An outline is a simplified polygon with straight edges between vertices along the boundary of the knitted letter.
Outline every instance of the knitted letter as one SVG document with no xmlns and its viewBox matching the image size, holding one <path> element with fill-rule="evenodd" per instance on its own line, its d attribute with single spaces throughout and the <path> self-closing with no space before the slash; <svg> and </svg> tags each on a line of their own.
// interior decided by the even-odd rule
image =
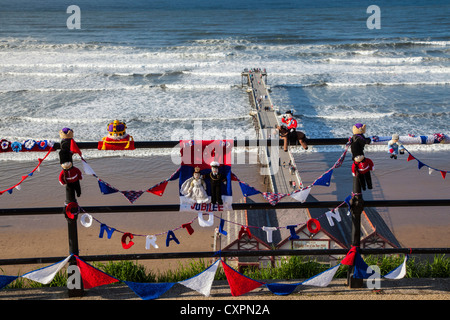
<svg viewBox="0 0 450 320">
<path fill-rule="evenodd" d="M 296 225 L 290 225 L 286 227 L 286 228 L 290 230 L 291 236 L 290 234 L 289 240 L 292 240 L 299 239 L 299 236 L 295 233 L 295 229 Z"/>
<path fill-rule="evenodd" d="M 272 235 L 273 231 L 274 231 L 278 228 L 274 227 L 268 227 L 264 226 L 262 227 L 263 231 L 265 231 L 267 235 L 267 241 L 268 243 L 272 243 L 273 239 L 272 241 Z"/>
<path fill-rule="evenodd" d="M 128 249 L 135 244 L 134 243 L 131 239 L 133 239 L 133 235 L 130 233 L 125 233 L 122 237 L 121 241 L 124 249 Z M 128 244 L 126 243 L 127 239 L 127 238 L 131 238 Z"/>
<path fill-rule="evenodd" d="M 150 245 L 157 249 L 159 248 L 157 244 L 156 245 L 156 240 L 157 240 L 156 236 L 152 235 L 147 235 L 146 238 L 146 242 L 145 249 L 149 250 L 150 249 Z"/>
<path fill-rule="evenodd" d="M 180 243 L 178 239 L 175 236 L 174 232 L 171 230 L 170 230 L 167 235 L 166 242 L 166 247 L 168 247 L 171 240 L 173 240 L 178 244 Z"/>
<path fill-rule="evenodd" d="M 104 232 L 105 230 L 107 233 L 108 240 L 109 238 L 110 240 L 113 233 L 115 230 L 115 228 L 111 228 L 111 229 L 106 225 L 105 224 L 101 224 L 100 235 L 99 233 L 99 238 L 103 238 Z"/>
</svg>

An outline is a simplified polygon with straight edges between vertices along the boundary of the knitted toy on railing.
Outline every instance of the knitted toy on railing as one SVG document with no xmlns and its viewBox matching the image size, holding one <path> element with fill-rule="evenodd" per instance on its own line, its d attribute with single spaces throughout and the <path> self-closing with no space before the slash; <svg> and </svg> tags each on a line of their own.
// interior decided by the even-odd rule
<svg viewBox="0 0 450 320">
<path fill-rule="evenodd" d="M 73 130 L 68 128 L 64 128 L 60 131 L 61 143 L 61 149 L 59 153 L 60 163 L 62 170 L 59 176 L 59 180 L 60 184 L 66 186 L 66 204 L 73 202 L 77 202 L 76 197 L 81 197 L 81 187 L 79 182 L 82 178 L 82 174 L 80 170 L 73 166 L 73 151 L 74 151 L 80 154 L 81 153 L 76 145 L 75 141 L 73 139 Z"/>
<path fill-rule="evenodd" d="M 371 140 L 370 138 L 367 138 L 363 135 L 366 131 L 366 125 L 364 124 L 358 123 L 353 126 L 352 132 L 353 130 L 353 135 L 351 139 L 351 146 L 352 158 L 354 161 L 354 158 L 361 155 L 364 156 L 364 148 L 366 144 L 370 144 Z"/>
<path fill-rule="evenodd" d="M 108 132 L 108 136 L 104 137 L 101 141 L 98 142 L 98 150 L 133 150 L 135 149 L 133 137 L 126 133 L 127 127 L 125 123 L 118 120 L 114 120 L 113 122 L 109 123 L 107 128 Z"/>
<path fill-rule="evenodd" d="M 399 135 L 397 134 L 393 134 L 392 137 L 392 141 L 391 139 L 388 143 L 388 152 L 391 154 L 390 157 L 391 158 L 397 159 L 397 156 L 400 152 L 400 154 L 404 154 L 404 148 L 399 141 Z"/>
<path fill-rule="evenodd" d="M 358 179 L 362 190 L 366 190 L 366 184 L 368 189 L 372 189 L 373 188 L 372 184 L 371 173 L 370 172 L 374 170 L 374 165 L 371 159 L 365 157 L 361 155 L 354 157 L 354 161 L 352 167 L 352 175 Z"/>
</svg>

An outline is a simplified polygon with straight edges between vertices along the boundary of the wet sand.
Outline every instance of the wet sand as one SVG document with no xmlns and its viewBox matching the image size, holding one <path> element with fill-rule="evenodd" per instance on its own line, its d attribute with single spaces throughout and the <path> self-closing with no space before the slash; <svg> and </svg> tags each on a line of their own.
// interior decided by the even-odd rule
<svg viewBox="0 0 450 320">
<path fill-rule="evenodd" d="M 182 212 L 150 212 L 137 213 L 92 214 L 98 220 L 120 231 L 143 235 L 161 234 L 157 239 L 158 249 L 145 250 L 145 237 L 136 236 L 133 240 L 135 245 L 126 251 L 121 244 L 121 233 L 116 232 L 111 239 L 99 238 L 100 225 L 95 221 L 89 229 L 78 224 L 80 256 L 100 254 L 122 254 L 162 252 L 212 251 L 213 235 L 217 220 L 213 227 L 201 228 L 196 221 L 192 224 L 195 231 L 191 236 L 183 228 L 174 232 L 180 244 L 171 241 L 169 247 L 165 246 L 166 232 L 194 219 L 197 214 Z M 398 199 L 446 199 L 450 193 L 449 176 L 444 180 L 438 171 L 429 176 L 427 167 L 418 170 L 416 161 L 406 161 L 406 154 L 397 160 L 389 159 L 388 154 L 377 152 L 366 152 L 366 156 L 373 160 L 376 167 L 373 173 L 374 189 L 363 193 L 365 200 Z M 67 224 L 63 214 L 59 215 L 0 216 L 0 240 L 2 244 L 1 259 L 20 258 L 66 256 L 68 251 Z M 447 207 L 377 208 L 403 247 L 448 247 L 450 243 L 450 220 Z M 170 176 L 178 167 L 169 156 L 152 156 L 145 158 L 114 157 L 98 159 L 86 159 L 99 177 L 120 190 L 145 190 Z M 2 208 L 37 207 L 64 207 L 65 189 L 58 183 L 59 162 L 55 159 L 43 161 L 40 170 L 22 184 L 21 190 L 14 190 L 12 194 L 3 194 L 0 198 Z M 294 155 L 304 185 L 308 185 L 334 164 L 341 153 L 299 152 Z M 315 186 L 310 193 L 320 200 L 342 200 L 352 192 L 351 162 L 349 154 L 342 167 L 334 170 L 331 187 Z M 97 179 L 85 174 L 82 181 L 82 194 L 79 200 L 80 206 L 131 205 L 121 193 L 101 195 Z M 15 184 L 21 176 L 26 174 L 38 163 L 2 161 L 0 165 L 1 189 Z M 162 197 L 145 192 L 134 204 L 178 204 L 178 181 L 171 181 Z M 254 164 L 234 164 L 232 170 L 240 179 L 260 190 L 264 190 L 258 166 Z M 443 170 L 450 168 L 448 152 L 424 152 L 414 154 L 424 163 Z M 164 261 L 156 260 L 138 261 L 155 272 L 178 267 L 181 261 L 173 259 Z M 37 269 L 32 265 L 0 266 L 5 275 L 16 275 Z M 233 202 L 239 202 L 243 197 L 237 182 L 233 182 Z M 259 194 L 251 198 L 257 202 L 264 201 Z M 75 158 L 75 165 L 83 172 L 81 162 Z"/>
</svg>

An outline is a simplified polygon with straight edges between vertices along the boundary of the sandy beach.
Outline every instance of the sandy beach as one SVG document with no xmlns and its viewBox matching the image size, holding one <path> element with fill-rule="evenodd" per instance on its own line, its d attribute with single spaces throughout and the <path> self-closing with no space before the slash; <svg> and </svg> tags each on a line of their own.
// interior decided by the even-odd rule
<svg viewBox="0 0 450 320">
<path fill-rule="evenodd" d="M 218 225 L 218 220 L 213 227 L 203 228 L 193 222 L 194 233 L 190 236 L 183 228 L 175 232 L 179 245 L 172 241 L 169 247 L 165 246 L 166 235 L 162 234 L 194 219 L 196 214 L 183 212 L 142 213 L 92 214 L 100 221 L 121 231 L 144 235 L 161 234 L 158 238 L 159 249 L 145 250 L 145 237 L 135 237 L 133 246 L 127 250 L 123 249 L 120 241 L 122 234 L 116 232 L 111 239 L 99 238 L 100 225 L 95 220 L 89 229 L 78 224 L 80 255 L 145 253 L 162 252 L 211 251 L 214 228 Z M 373 174 L 374 190 L 363 192 L 364 200 L 396 199 L 447 199 L 450 189 L 448 178 L 444 180 L 438 171 L 429 176 L 427 169 L 418 170 L 416 161 L 407 161 L 407 155 L 400 156 L 396 161 L 383 152 L 372 152 L 365 152 L 376 164 Z M 63 214 L 44 216 L 35 215 L 25 216 L 5 216 L 0 218 L 0 240 L 2 244 L 2 259 L 63 256 L 68 255 L 67 224 Z M 403 247 L 449 247 L 450 241 L 448 207 L 417 207 L 413 208 L 377 208 Z M 145 190 L 170 176 L 178 167 L 169 156 L 152 156 L 145 158 L 112 157 L 87 161 L 99 177 L 120 190 Z M 4 208 L 33 207 L 63 207 L 65 191 L 58 181 L 59 161 L 54 160 L 44 160 L 39 171 L 25 181 L 20 190 L 14 190 L 12 194 L 3 194 L 0 199 Z M 337 160 L 341 153 L 303 152 L 295 153 L 296 162 L 305 186 L 310 184 Z M 334 169 L 331 187 L 315 186 L 310 193 L 320 200 L 342 200 L 352 192 L 351 161 L 348 155 L 342 167 Z M 96 178 L 84 174 L 82 182 L 82 194 L 79 200 L 80 206 L 131 205 L 121 193 L 101 195 Z M 5 161 L 0 163 L 0 175 L 2 179 L 2 189 L 15 184 L 19 178 L 34 168 L 37 162 L 15 162 Z M 178 204 L 178 181 L 171 181 L 162 197 L 145 192 L 134 204 Z M 232 170 L 240 179 L 260 190 L 265 190 L 256 164 L 234 164 Z M 415 156 L 423 162 L 435 168 L 448 169 L 449 152 L 416 152 Z M 163 260 L 138 261 L 153 271 L 179 266 L 179 260 Z M 17 266 L 0 266 L 4 275 L 16 275 L 35 270 L 36 266 L 21 265 Z M 243 197 L 237 182 L 233 182 L 233 198 L 236 203 Z M 82 170 L 81 161 L 75 159 L 74 164 Z M 256 201 L 264 201 L 260 195 L 251 197 Z"/>
</svg>

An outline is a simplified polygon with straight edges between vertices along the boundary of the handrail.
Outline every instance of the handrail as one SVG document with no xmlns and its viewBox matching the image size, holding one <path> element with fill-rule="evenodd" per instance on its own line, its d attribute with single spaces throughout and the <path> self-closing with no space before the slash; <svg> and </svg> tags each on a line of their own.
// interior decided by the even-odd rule
<svg viewBox="0 0 450 320">
<path fill-rule="evenodd" d="M 258 139 L 246 139 L 242 140 L 234 140 L 234 147 L 247 147 L 264 145 L 265 146 L 271 146 L 274 141 L 277 146 L 283 144 L 283 140 L 275 139 L 262 140 Z M 167 140 L 165 141 L 134 141 L 135 148 L 173 148 L 179 145 L 179 141 L 171 141 Z M 348 142 L 348 138 L 316 138 L 314 139 L 307 139 L 306 142 L 310 145 L 344 145 Z M 81 142 L 77 141 L 77 146 L 81 149 L 98 149 L 98 142 Z M 60 142 L 55 142 L 53 147 L 55 150 L 60 149 Z"/>
<path fill-rule="evenodd" d="M 232 203 L 233 210 L 250 210 L 273 209 L 290 209 L 313 208 L 334 208 L 342 204 L 342 201 L 319 201 L 315 202 L 279 202 L 274 206 L 269 203 L 264 202 L 248 203 Z M 87 206 L 82 208 L 85 212 L 92 213 L 111 213 L 126 212 L 130 213 L 135 212 L 169 212 L 181 210 L 179 204 L 160 204 L 156 205 L 134 205 L 112 206 Z M 433 206 L 450 206 L 450 199 L 432 199 L 410 200 L 406 199 L 404 200 L 364 200 L 364 207 L 410 207 Z M 41 208 L 8 208 L 0 209 L 0 216 L 27 215 L 36 215 L 59 214 L 63 213 L 63 207 L 43 207 Z"/>
<path fill-rule="evenodd" d="M 233 257 L 252 256 L 297 256 L 304 255 L 308 256 L 317 255 L 344 255 L 348 253 L 349 249 L 314 249 L 292 250 L 282 249 L 284 250 L 254 250 L 228 251 L 214 252 L 210 251 L 198 252 L 178 252 L 131 254 L 94 255 L 86 256 L 79 256 L 83 261 L 109 261 L 132 260 L 178 259 L 195 258 Z M 450 248 L 363 248 L 359 248 L 358 252 L 363 255 L 390 254 L 400 253 L 403 254 L 450 254 Z M 46 257 L 44 258 L 28 258 L 6 259 L 0 259 L 0 265 L 32 264 L 47 263 L 52 263 L 59 262 L 67 257 Z"/>
</svg>

